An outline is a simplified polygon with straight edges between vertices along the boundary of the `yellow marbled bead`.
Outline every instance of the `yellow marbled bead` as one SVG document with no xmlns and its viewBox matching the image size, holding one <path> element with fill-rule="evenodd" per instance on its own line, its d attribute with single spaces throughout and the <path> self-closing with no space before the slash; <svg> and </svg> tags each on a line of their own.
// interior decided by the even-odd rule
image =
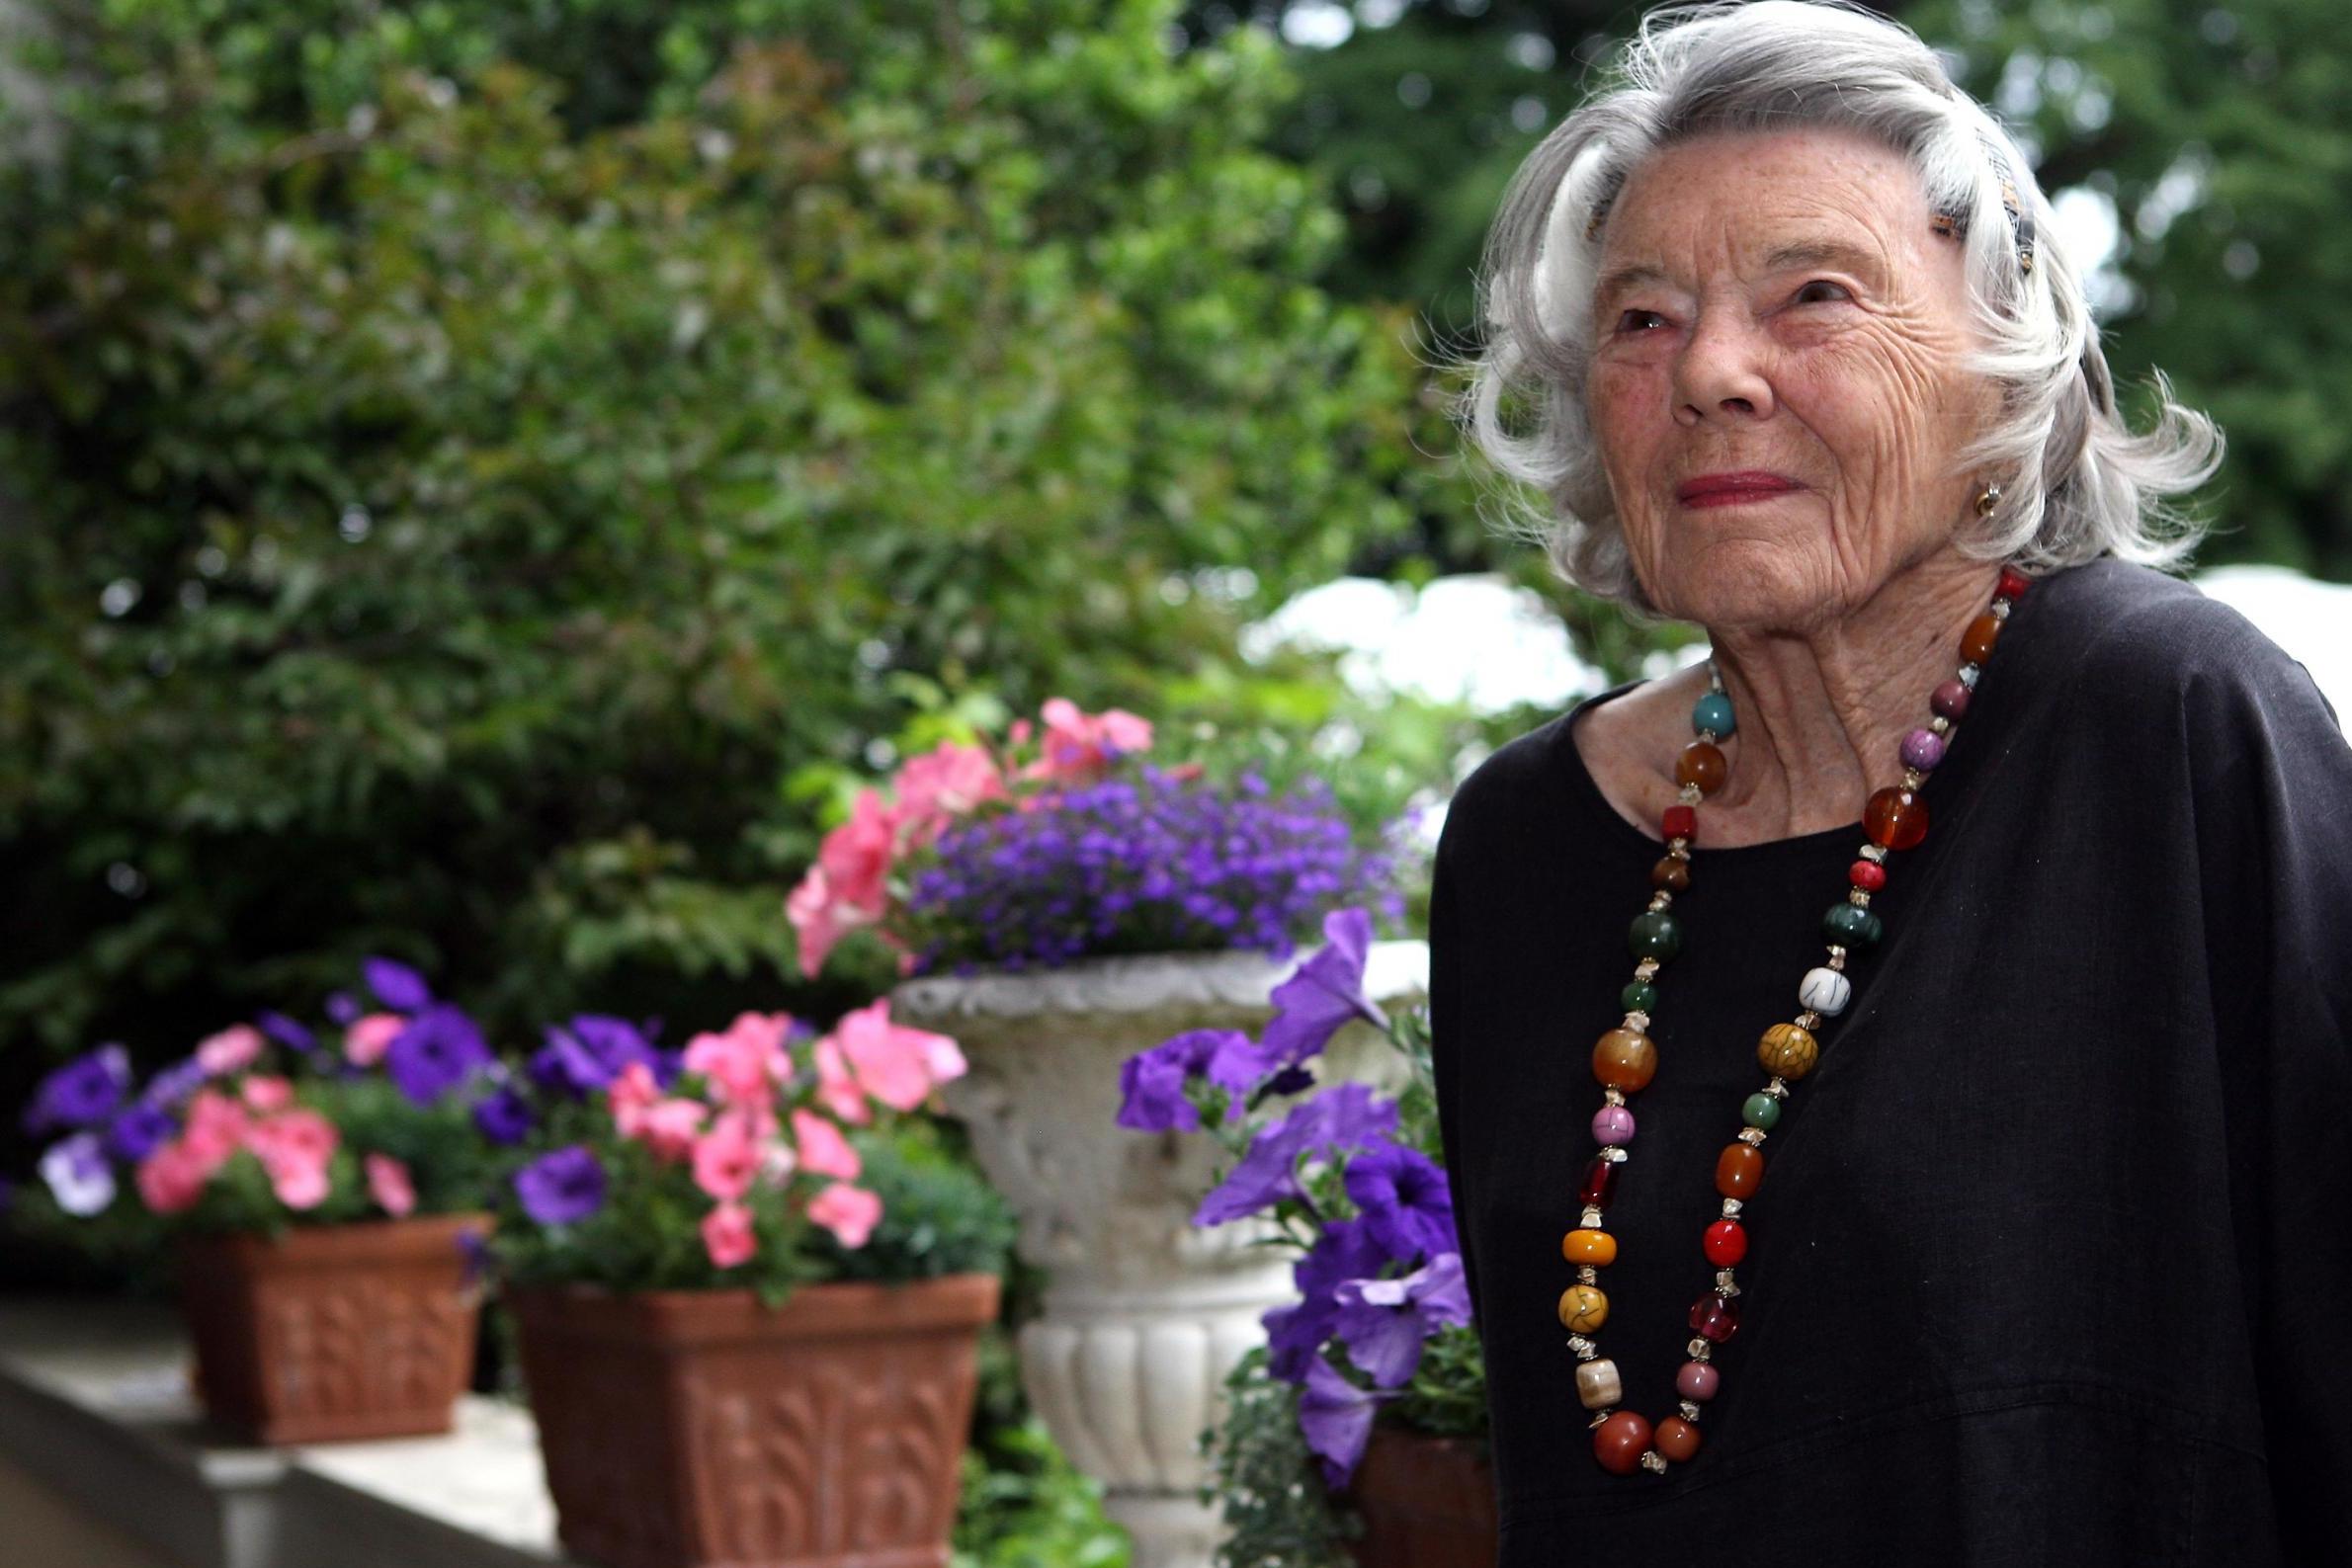
<svg viewBox="0 0 2352 1568">
<path fill-rule="evenodd" d="M 1560 1321 L 1571 1333 L 1588 1334 L 1598 1330 L 1606 1321 L 1608 1313 L 1607 1296 L 1597 1287 L 1580 1283 L 1568 1287 L 1559 1298 L 1558 1313 Z"/>
<path fill-rule="evenodd" d="M 1785 1023 L 1773 1026 L 1764 1032 L 1758 1047 L 1758 1061 L 1768 1073 L 1792 1081 L 1801 1079 L 1812 1069 L 1818 1057 L 1817 1040 L 1807 1030 L 1797 1024 Z"/>
<path fill-rule="evenodd" d="M 1569 1264 L 1605 1267 L 1615 1262 L 1618 1250 L 1617 1238 L 1603 1230 L 1580 1228 L 1565 1233 L 1562 1249 L 1564 1258 Z"/>
</svg>

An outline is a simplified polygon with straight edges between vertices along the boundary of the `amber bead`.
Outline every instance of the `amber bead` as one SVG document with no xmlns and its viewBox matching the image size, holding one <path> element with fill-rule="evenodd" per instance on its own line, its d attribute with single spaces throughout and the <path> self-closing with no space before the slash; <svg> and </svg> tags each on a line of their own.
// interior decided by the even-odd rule
<svg viewBox="0 0 2352 1568">
<path fill-rule="evenodd" d="M 1717 1190 L 1725 1197 L 1745 1199 L 1756 1191 L 1763 1173 L 1763 1157 L 1757 1148 L 1747 1143 L 1735 1141 L 1724 1147 L 1719 1158 L 1716 1176 Z"/>
<path fill-rule="evenodd" d="M 1637 1031 L 1621 1028 L 1609 1031 L 1599 1038 L 1593 1051 L 1592 1065 L 1595 1076 L 1603 1085 L 1632 1093 L 1639 1091 L 1651 1081 L 1657 1067 L 1657 1051 L 1653 1042 Z"/>
<path fill-rule="evenodd" d="M 1770 1074 L 1793 1081 L 1804 1078 L 1815 1065 L 1818 1055 L 1817 1039 L 1806 1030 L 1793 1022 L 1773 1025 L 1762 1035 L 1758 1048 L 1758 1063 Z"/>
<path fill-rule="evenodd" d="M 1678 784 L 1697 786 L 1704 794 L 1712 794 L 1720 788 L 1727 777 L 1727 762 L 1718 746 L 1706 741 L 1693 741 L 1682 749 L 1677 759 L 1676 776 Z"/>
<path fill-rule="evenodd" d="M 1929 815 L 1926 803 L 1916 791 L 1898 786 L 1890 786 L 1876 791 L 1865 806 L 1865 834 L 1874 844 L 1893 850 L 1907 850 L 1922 842 L 1928 830 Z"/>
<path fill-rule="evenodd" d="M 1688 863 L 1668 856 L 1659 858 L 1651 869 L 1650 878 L 1653 887 L 1677 893 L 1689 890 L 1691 880 Z"/>
<path fill-rule="evenodd" d="M 1578 1283 L 1568 1287 L 1559 1298 L 1558 1313 L 1560 1322 L 1572 1333 L 1589 1334 L 1597 1331 L 1606 1321 L 1608 1314 L 1607 1296 L 1595 1286 Z"/>
<path fill-rule="evenodd" d="M 1673 1462 L 1684 1462 L 1696 1453 L 1700 1445 L 1700 1432 L 1694 1425 L 1676 1416 L 1664 1418 L 1656 1426 L 1653 1439 L 1654 1445 L 1661 1456 Z"/>
<path fill-rule="evenodd" d="M 1617 1164 L 1597 1155 L 1588 1166 L 1579 1191 L 1580 1207 L 1606 1206 L 1612 1196 L 1616 1178 Z"/>
<path fill-rule="evenodd" d="M 1961 645 L 1961 654 L 1964 661 L 1980 665 L 1989 658 L 2001 629 L 2002 619 L 1988 612 L 1975 618 L 1965 632 Z"/>
<path fill-rule="evenodd" d="M 1739 1321 L 1739 1309 L 1736 1301 L 1711 1291 L 1699 1299 L 1692 1308 L 1688 1320 L 1691 1331 L 1712 1343 L 1725 1343 L 1735 1335 Z"/>
<path fill-rule="evenodd" d="M 1562 1249 L 1564 1258 L 1569 1264 L 1606 1267 L 1615 1262 L 1618 1250 L 1617 1239 L 1607 1231 L 1579 1227 L 1564 1235 Z"/>
<path fill-rule="evenodd" d="M 1650 1447 L 1652 1432 L 1647 1421 L 1635 1411 L 1620 1410 L 1608 1418 L 1595 1430 L 1594 1444 L 1596 1457 L 1604 1469 L 1619 1475 L 1629 1475 L 1639 1469 L 1641 1454 Z"/>
</svg>

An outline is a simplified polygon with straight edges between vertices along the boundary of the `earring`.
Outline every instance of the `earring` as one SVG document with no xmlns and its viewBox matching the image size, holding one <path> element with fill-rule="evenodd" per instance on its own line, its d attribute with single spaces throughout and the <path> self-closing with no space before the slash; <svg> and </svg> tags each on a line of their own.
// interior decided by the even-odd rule
<svg viewBox="0 0 2352 1568">
<path fill-rule="evenodd" d="M 1975 504 L 1976 515 L 1980 518 L 1988 518 L 1997 510 L 2002 494 L 2001 486 L 1997 483 L 1987 483 L 1979 495 Z"/>
</svg>

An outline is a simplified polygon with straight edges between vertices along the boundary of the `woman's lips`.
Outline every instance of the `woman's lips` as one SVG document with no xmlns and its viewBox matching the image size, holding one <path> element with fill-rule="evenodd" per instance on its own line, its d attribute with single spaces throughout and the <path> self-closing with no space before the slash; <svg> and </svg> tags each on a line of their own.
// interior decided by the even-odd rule
<svg viewBox="0 0 2352 1568">
<path fill-rule="evenodd" d="M 1767 471 L 1750 470 L 1704 475 L 1684 483 L 1676 491 L 1678 501 L 1688 507 L 1716 507 L 1764 500 L 1803 488 L 1795 480 Z"/>
</svg>

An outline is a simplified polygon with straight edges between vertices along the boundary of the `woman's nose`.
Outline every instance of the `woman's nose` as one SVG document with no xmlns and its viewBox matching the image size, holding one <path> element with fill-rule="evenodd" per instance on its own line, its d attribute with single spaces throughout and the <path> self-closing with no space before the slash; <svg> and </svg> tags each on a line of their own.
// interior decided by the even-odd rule
<svg viewBox="0 0 2352 1568">
<path fill-rule="evenodd" d="M 1719 310 L 1703 312 L 1676 361 L 1674 382 L 1676 420 L 1691 428 L 1712 420 L 1731 422 L 1766 417 L 1774 406 L 1771 384 L 1764 371 L 1764 345 L 1749 322 L 1730 320 L 1730 311 Z"/>
</svg>

